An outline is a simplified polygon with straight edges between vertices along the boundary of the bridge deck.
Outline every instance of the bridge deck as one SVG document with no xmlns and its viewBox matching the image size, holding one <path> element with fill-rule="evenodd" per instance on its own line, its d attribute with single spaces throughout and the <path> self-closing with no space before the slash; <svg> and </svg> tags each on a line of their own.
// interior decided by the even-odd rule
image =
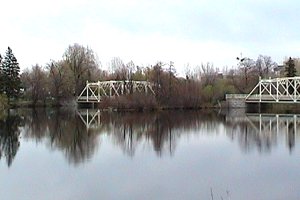
<svg viewBox="0 0 300 200">
<path fill-rule="evenodd" d="M 260 103 L 258 102 L 267 103 L 300 103 L 300 96 L 297 96 L 295 97 L 291 95 L 282 95 L 278 96 L 274 95 L 260 95 L 256 94 L 254 95 L 248 96 L 246 100 L 244 101 L 247 103 Z"/>
<path fill-rule="evenodd" d="M 80 96 L 77 100 L 77 102 L 83 102 L 81 103 L 88 102 L 99 102 L 98 99 L 98 98 L 91 96 L 86 97 L 88 96 Z"/>
</svg>

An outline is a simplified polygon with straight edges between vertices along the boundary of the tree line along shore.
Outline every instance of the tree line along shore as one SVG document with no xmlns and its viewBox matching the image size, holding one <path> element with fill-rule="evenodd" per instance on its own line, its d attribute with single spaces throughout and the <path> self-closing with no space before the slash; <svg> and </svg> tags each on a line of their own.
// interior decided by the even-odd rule
<svg viewBox="0 0 300 200">
<path fill-rule="evenodd" d="M 153 95 L 137 93 L 132 93 L 112 99 L 104 98 L 99 107 L 104 108 L 127 109 L 195 109 L 220 106 L 224 105 L 225 94 L 235 93 L 242 94 L 248 94 L 257 83 L 260 77 L 263 78 L 289 76 L 287 77 L 297 76 L 300 66 L 300 59 L 288 57 L 282 66 L 272 60 L 270 56 L 259 55 L 256 60 L 246 57 L 240 58 L 236 58 L 237 65 L 230 68 L 222 66 L 222 70 L 211 63 L 205 63 L 195 66 L 185 65 L 185 77 L 179 77 L 172 62 L 168 63 L 158 62 L 148 66 L 141 66 L 135 65 L 133 61 L 125 63 L 118 57 L 112 58 L 109 64 L 109 70 L 103 69 L 94 51 L 88 47 L 83 46 L 75 43 L 67 48 L 63 54 L 61 60 L 52 60 L 44 66 L 37 64 L 20 71 L 20 67 L 18 62 L 10 47 L 6 51 L 0 58 L 0 109 L 12 107 L 66 106 L 75 106 L 77 97 L 86 85 L 86 81 L 91 82 L 114 80 L 143 81 L 148 81 L 152 83 L 155 94 Z"/>
</svg>

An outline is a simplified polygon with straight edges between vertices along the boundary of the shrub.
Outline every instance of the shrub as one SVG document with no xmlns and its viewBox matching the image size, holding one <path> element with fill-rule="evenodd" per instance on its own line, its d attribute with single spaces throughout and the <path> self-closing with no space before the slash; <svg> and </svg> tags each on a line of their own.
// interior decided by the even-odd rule
<svg viewBox="0 0 300 200">
<path fill-rule="evenodd" d="M 8 100 L 7 96 L 4 94 L 0 94 L 0 110 L 3 110 L 9 107 Z"/>
</svg>

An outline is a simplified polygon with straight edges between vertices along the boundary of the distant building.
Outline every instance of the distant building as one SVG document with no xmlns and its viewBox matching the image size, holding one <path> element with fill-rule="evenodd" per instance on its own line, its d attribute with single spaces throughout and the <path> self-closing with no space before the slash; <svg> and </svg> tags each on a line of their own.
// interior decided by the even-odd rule
<svg viewBox="0 0 300 200">
<path fill-rule="evenodd" d="M 285 76 L 285 64 L 281 64 L 274 68 L 274 72 L 276 76 L 281 76 L 281 77 Z M 293 58 L 293 59 L 295 62 L 295 67 L 297 71 L 297 74 L 299 77 L 300 73 L 300 58 Z M 284 63 L 288 60 L 286 59 L 286 60 L 282 62 Z"/>
<path fill-rule="evenodd" d="M 285 69 L 285 65 L 278 65 L 274 68 L 274 72 L 276 76 L 279 76 L 284 75 Z"/>
</svg>

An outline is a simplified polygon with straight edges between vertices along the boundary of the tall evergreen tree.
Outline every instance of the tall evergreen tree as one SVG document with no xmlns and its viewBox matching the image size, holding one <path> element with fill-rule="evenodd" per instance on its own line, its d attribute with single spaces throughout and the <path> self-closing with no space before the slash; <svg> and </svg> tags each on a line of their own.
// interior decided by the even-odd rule
<svg viewBox="0 0 300 200">
<path fill-rule="evenodd" d="M 295 67 L 295 63 L 293 59 L 290 57 L 289 60 L 284 64 L 286 65 L 285 68 L 286 76 L 289 77 L 294 77 L 296 76 L 296 72 L 297 72 Z"/>
<path fill-rule="evenodd" d="M 286 65 L 285 68 L 286 76 L 289 77 L 294 77 L 296 76 L 296 72 L 297 72 L 295 67 L 295 63 L 294 60 L 290 57 L 288 61 L 284 64 Z M 288 90 L 290 94 L 294 93 L 294 89 L 292 85 L 289 85 L 288 88 Z M 292 84 L 292 80 L 288 80 L 290 81 L 290 84 Z"/>
<path fill-rule="evenodd" d="M 4 91 L 8 98 L 8 99 L 12 98 L 16 98 L 19 96 L 21 83 L 20 78 L 20 68 L 16 58 L 12 52 L 11 48 L 9 47 L 8 46 L 3 62 L 2 61 L 1 71 L 3 75 L 2 77 L 3 89 L 3 93 Z"/>
</svg>

